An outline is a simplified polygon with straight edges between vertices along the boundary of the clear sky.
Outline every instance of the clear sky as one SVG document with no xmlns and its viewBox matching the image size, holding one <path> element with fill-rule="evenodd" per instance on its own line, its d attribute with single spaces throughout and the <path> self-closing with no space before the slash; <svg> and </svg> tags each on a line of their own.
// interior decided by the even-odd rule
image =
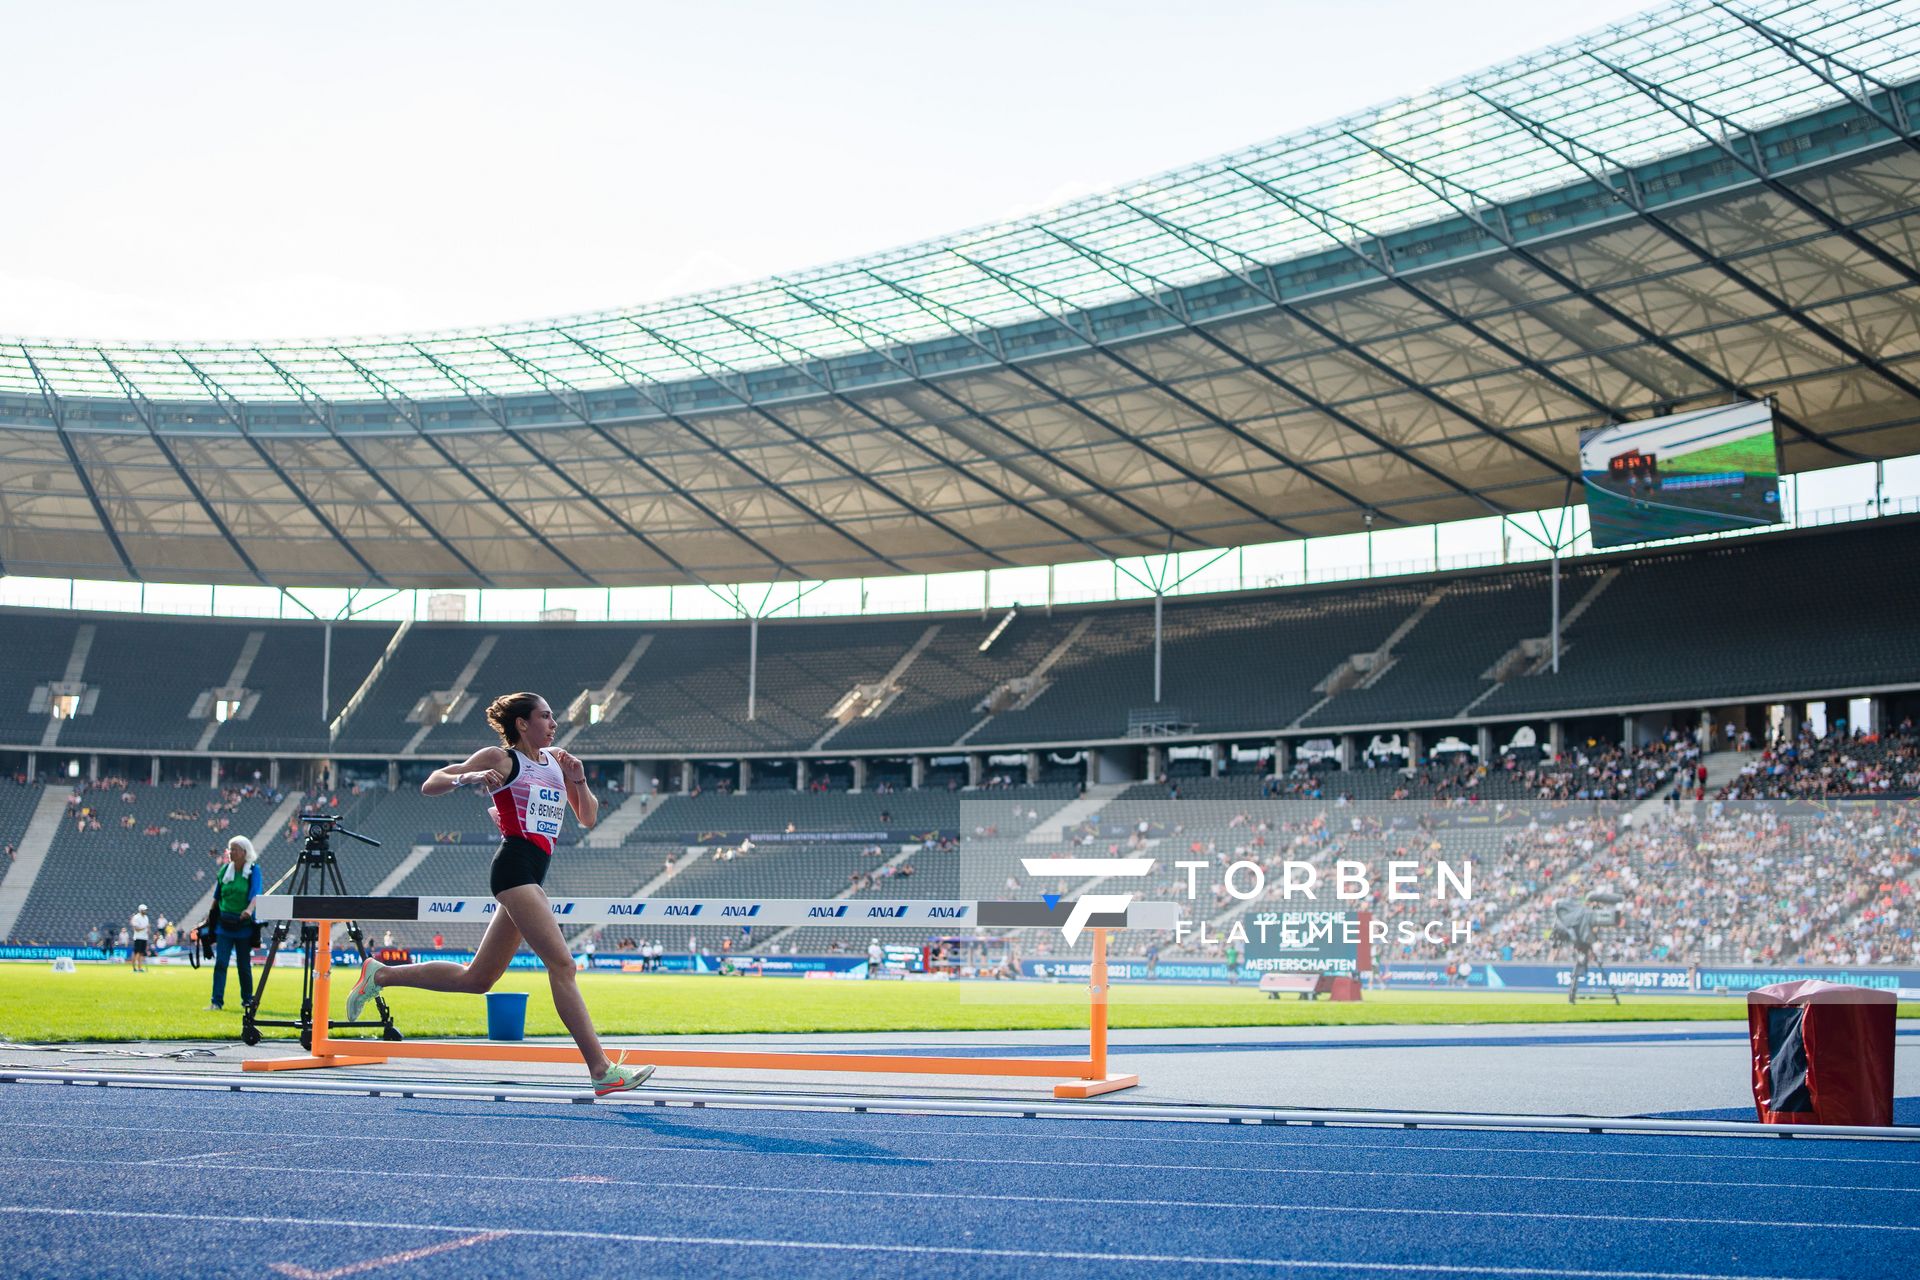
<svg viewBox="0 0 1920 1280">
<path fill-rule="evenodd" d="M 0 0 L 7 61 L 0 97 L 8 134 L 0 212 L 0 333 L 24 336 L 201 339 L 373 334 L 539 318 L 626 305 L 851 257 L 1039 208 L 1392 99 L 1635 13 L 1649 0 L 986 0 L 935 4 L 912 0 L 497 3 L 333 0 L 323 4 Z"/>
</svg>

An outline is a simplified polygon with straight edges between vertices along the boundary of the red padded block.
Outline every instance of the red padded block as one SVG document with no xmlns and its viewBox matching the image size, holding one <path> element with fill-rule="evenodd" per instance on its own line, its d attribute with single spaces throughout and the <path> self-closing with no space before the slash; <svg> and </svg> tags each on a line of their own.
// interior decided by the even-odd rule
<svg viewBox="0 0 1920 1280">
<path fill-rule="evenodd" d="M 1749 993 L 1749 1028 L 1753 1059 L 1752 1084 L 1760 1122 L 1882 1126 L 1892 1125 L 1893 1077 L 1897 999 L 1895 992 L 1814 980 L 1803 980 L 1759 988 Z"/>
</svg>

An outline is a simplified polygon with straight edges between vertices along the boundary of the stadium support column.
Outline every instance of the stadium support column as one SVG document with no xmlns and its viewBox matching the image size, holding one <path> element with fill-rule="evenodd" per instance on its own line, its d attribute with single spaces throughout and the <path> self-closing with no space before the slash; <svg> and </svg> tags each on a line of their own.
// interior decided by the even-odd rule
<svg viewBox="0 0 1920 1280">
<path fill-rule="evenodd" d="M 969 785 L 976 788 L 982 785 L 984 779 L 986 761 L 984 755 L 977 753 L 969 753 L 967 760 L 968 775 Z"/>
<path fill-rule="evenodd" d="M 693 762 L 689 760 L 683 760 L 680 764 L 680 789 L 683 794 L 691 794 L 695 785 L 695 768 Z"/>
<path fill-rule="evenodd" d="M 1357 767 L 1358 759 L 1357 738 L 1352 734 L 1343 734 L 1338 741 L 1338 762 L 1342 770 L 1352 770 Z"/>
<path fill-rule="evenodd" d="M 1476 738 L 1477 754 L 1482 765 L 1490 766 L 1494 758 L 1495 750 L 1492 728 L 1484 725 L 1477 729 Z"/>
<path fill-rule="evenodd" d="M 805 758 L 795 758 L 795 791 L 805 792 L 809 784 L 809 761 Z"/>
<path fill-rule="evenodd" d="M 1166 752 L 1164 748 L 1159 746 L 1149 746 L 1147 753 L 1147 780 L 1151 782 L 1159 782 L 1166 776 Z"/>
<path fill-rule="evenodd" d="M 1277 738 L 1273 745 L 1273 772 L 1276 777 L 1284 777 L 1291 772 L 1293 762 L 1291 741 L 1285 738 Z"/>
<path fill-rule="evenodd" d="M 161 782 L 161 764 L 160 759 L 157 755 L 150 758 L 150 771 L 149 786 L 158 787 Z"/>
<path fill-rule="evenodd" d="M 925 787 L 927 761 L 925 756 L 915 755 L 910 759 L 910 784 L 913 789 L 921 789 Z"/>
<path fill-rule="evenodd" d="M 1226 743 L 1213 743 L 1210 749 L 1211 766 L 1210 771 L 1212 777 L 1220 777 L 1226 774 L 1229 761 L 1229 750 Z"/>
<path fill-rule="evenodd" d="M 1156 589 L 1154 601 L 1154 703 L 1157 707 L 1162 701 L 1163 628 L 1162 623 L 1164 594 Z"/>
<path fill-rule="evenodd" d="M 220 789 L 222 778 L 221 764 L 217 757 L 209 761 L 209 785 L 211 789 L 216 790 Z M 390 785 L 390 790 L 394 788 Z"/>
<path fill-rule="evenodd" d="M 1426 745 L 1423 734 L 1417 729 L 1408 729 L 1405 735 L 1409 766 L 1417 766 L 1425 752 Z"/>
<path fill-rule="evenodd" d="M 1039 751 L 1030 751 L 1026 753 L 1025 780 L 1026 784 L 1030 786 L 1038 785 L 1041 779 L 1041 757 Z"/>
<path fill-rule="evenodd" d="M 331 714 L 330 694 L 331 657 L 333 636 L 331 620 L 323 627 L 323 658 L 321 676 L 321 703 L 322 711 L 321 724 L 330 725 L 333 718 Z"/>
<path fill-rule="evenodd" d="M 30 783 L 37 780 L 38 774 L 38 765 L 37 752 L 29 751 L 26 758 L 26 774 Z"/>
<path fill-rule="evenodd" d="M 1554 674 L 1558 674 L 1560 670 L 1561 640 L 1560 605 L 1560 556 L 1558 543 L 1552 549 L 1551 566 L 1551 636 L 1552 650 L 1551 669 Z"/>
<path fill-rule="evenodd" d="M 758 628 L 759 619 L 755 617 L 750 620 L 749 675 L 747 697 L 747 718 L 750 722 L 756 719 Z M 742 791 L 746 789 L 743 782 Z"/>
<path fill-rule="evenodd" d="M 865 757 L 854 757 L 851 762 L 852 776 L 852 791 L 864 793 L 867 789 L 867 775 L 868 763 Z"/>
<path fill-rule="evenodd" d="M 277 791 L 280 787 L 281 773 L 281 762 L 277 757 L 269 760 L 269 787 Z"/>
<path fill-rule="evenodd" d="M 1710 754 L 1714 748 L 1714 730 L 1712 710 L 1703 708 L 1698 712 L 1698 723 L 1696 733 L 1696 741 L 1700 748 L 1702 754 Z"/>
<path fill-rule="evenodd" d="M 1635 716 L 1631 714 L 1623 714 L 1620 740 L 1621 746 L 1631 749 L 1638 746 L 1637 735 L 1637 721 Z"/>
<path fill-rule="evenodd" d="M 389 760 L 387 768 L 387 784 L 389 793 L 397 792 L 399 787 L 399 762 L 395 760 Z"/>
<path fill-rule="evenodd" d="M 88 760 L 88 780 L 97 782 L 99 778 L 99 758 L 97 754 L 90 754 Z"/>
<path fill-rule="evenodd" d="M 750 760 L 743 758 L 738 761 L 738 771 L 737 790 L 741 795 L 751 791 L 752 767 Z"/>
<path fill-rule="evenodd" d="M 1552 758 L 1557 759 L 1564 754 L 1565 747 L 1565 724 L 1557 719 L 1549 723 L 1549 753 Z"/>
</svg>

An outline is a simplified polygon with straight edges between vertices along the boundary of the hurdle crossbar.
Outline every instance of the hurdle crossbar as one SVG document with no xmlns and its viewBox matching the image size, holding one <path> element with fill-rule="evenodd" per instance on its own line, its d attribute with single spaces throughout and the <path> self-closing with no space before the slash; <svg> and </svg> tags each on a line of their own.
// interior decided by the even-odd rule
<svg viewBox="0 0 1920 1280">
<path fill-rule="evenodd" d="M 1084 913 L 1081 924 L 1092 932 L 1089 1053 L 1085 1059 L 1044 1059 L 662 1048 L 649 1044 L 641 1057 L 654 1065 L 754 1070 L 1056 1078 L 1055 1097 L 1087 1098 L 1138 1085 L 1138 1075 L 1108 1072 L 1108 930 L 1115 928 L 1173 929 L 1181 915 L 1172 902 L 1142 902 Z M 331 927 L 339 920 L 483 923 L 499 910 L 495 899 L 263 895 L 255 910 L 260 920 L 302 920 L 316 924 L 311 1050 L 308 1056 L 245 1060 L 245 1071 L 277 1071 L 381 1064 L 393 1059 L 429 1059 L 585 1065 L 577 1047 L 570 1044 L 518 1044 L 483 1041 L 391 1041 L 335 1038 L 331 1033 Z M 849 924 L 864 927 L 1040 927 L 1065 925 L 1075 916 L 1075 901 L 1042 902 L 621 899 L 553 899 L 550 909 L 569 924 L 655 922 L 681 924 Z"/>
</svg>

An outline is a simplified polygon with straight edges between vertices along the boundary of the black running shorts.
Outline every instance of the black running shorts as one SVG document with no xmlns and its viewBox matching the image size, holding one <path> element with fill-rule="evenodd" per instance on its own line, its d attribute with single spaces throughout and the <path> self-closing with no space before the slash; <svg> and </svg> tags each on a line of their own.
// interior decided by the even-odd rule
<svg viewBox="0 0 1920 1280">
<path fill-rule="evenodd" d="M 550 855 L 538 845 L 523 837 L 510 835 L 504 837 L 492 860 L 490 874 L 490 891 L 496 896 L 508 889 L 528 884 L 541 885 L 548 870 Z"/>
</svg>

